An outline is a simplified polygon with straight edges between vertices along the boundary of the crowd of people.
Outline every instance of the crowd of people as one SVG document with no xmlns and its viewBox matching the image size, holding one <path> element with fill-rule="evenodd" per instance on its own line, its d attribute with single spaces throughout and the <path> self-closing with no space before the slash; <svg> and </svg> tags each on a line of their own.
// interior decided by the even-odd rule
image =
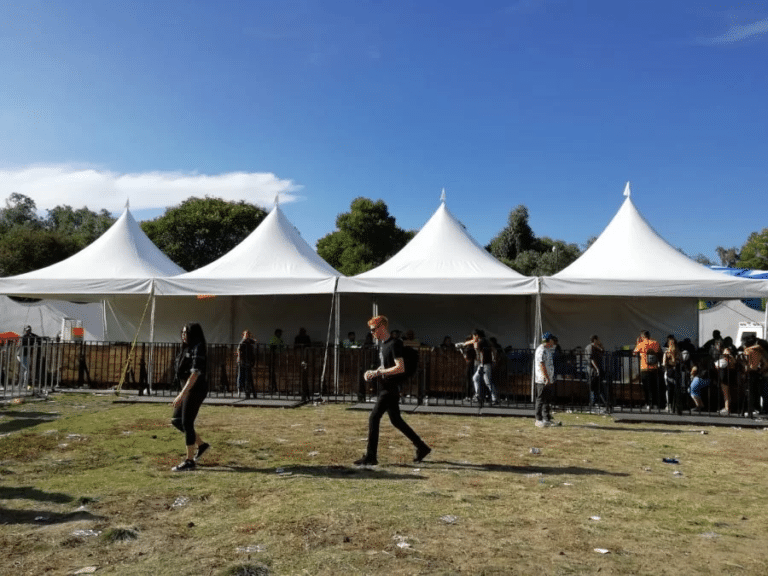
<svg viewBox="0 0 768 576">
<path fill-rule="evenodd" d="M 768 342 L 748 334 L 737 347 L 731 337 L 722 337 L 720 330 L 714 330 L 712 338 L 697 349 L 689 340 L 678 342 L 674 335 L 667 336 L 664 348 L 646 331 L 641 332 L 633 353 L 640 358 L 641 381 L 647 410 L 657 409 L 679 414 L 688 409 L 687 395 L 691 397 L 691 412 L 717 409 L 723 415 L 745 412 L 750 416 L 754 413 L 765 414 L 768 409 L 768 392 L 766 378 L 768 374 Z M 717 401 L 717 388 L 722 392 L 723 403 L 722 408 L 706 404 Z"/>
</svg>

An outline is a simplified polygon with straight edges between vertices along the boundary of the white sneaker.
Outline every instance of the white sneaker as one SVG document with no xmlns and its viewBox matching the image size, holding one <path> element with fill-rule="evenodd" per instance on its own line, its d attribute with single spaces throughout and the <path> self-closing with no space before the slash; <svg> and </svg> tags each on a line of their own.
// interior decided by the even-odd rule
<svg viewBox="0 0 768 576">
<path fill-rule="evenodd" d="M 535 422 L 535 426 L 540 428 L 547 427 L 549 426 L 548 422 L 541 420 L 536 420 Z"/>
<path fill-rule="evenodd" d="M 556 421 L 552 419 L 548 419 L 550 420 L 546 421 L 547 426 L 560 426 L 562 425 L 561 421 Z"/>
</svg>

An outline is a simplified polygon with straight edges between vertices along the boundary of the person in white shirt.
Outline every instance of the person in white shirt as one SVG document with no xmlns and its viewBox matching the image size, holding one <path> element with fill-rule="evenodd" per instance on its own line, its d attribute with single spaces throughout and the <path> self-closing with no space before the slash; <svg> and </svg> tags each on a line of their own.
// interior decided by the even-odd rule
<svg viewBox="0 0 768 576">
<path fill-rule="evenodd" d="M 553 420 L 551 412 L 550 402 L 551 390 L 548 386 L 554 382 L 554 363 L 553 354 L 556 339 L 550 332 L 546 332 L 542 337 L 542 342 L 537 348 L 535 352 L 534 362 L 535 366 L 535 426 L 540 427 L 558 426 L 562 424 Z"/>
</svg>

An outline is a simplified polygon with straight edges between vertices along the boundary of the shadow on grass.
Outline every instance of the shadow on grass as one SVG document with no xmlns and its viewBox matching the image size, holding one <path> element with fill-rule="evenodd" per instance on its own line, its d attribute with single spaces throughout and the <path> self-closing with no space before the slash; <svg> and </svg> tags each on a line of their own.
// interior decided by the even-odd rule
<svg viewBox="0 0 768 576">
<path fill-rule="evenodd" d="M 16 510 L 0 507 L 0 523 L 5 524 L 33 524 L 44 525 L 57 524 L 85 520 L 95 521 L 105 519 L 105 517 L 92 514 L 86 511 L 80 511 L 65 513 L 61 513 L 44 510 Z"/>
<path fill-rule="evenodd" d="M 197 470 L 203 472 L 227 472 L 261 474 L 284 477 L 299 476 L 308 476 L 341 479 L 365 479 L 406 480 L 425 480 L 425 477 L 412 474 L 404 474 L 377 467 L 335 466 L 285 466 L 281 468 L 282 472 L 278 473 L 276 468 L 259 468 L 221 465 L 213 467 L 198 466 Z"/>
<path fill-rule="evenodd" d="M 514 474 L 535 474 L 560 475 L 595 475 L 627 477 L 631 475 L 627 473 L 623 473 L 611 472 L 596 468 L 589 468 L 573 466 L 564 466 L 560 467 L 548 466 L 520 466 L 497 464 L 479 464 L 445 461 L 426 461 L 422 465 L 428 464 L 439 465 L 442 469 L 473 470 L 483 472 L 498 472 Z"/>
<path fill-rule="evenodd" d="M 0 489 L 0 500 L 21 499 L 62 503 L 72 502 L 74 498 L 68 494 L 58 493 L 52 493 L 44 492 L 36 488 L 30 486 L 14 487 L 8 487 L 2 486 Z"/>
<path fill-rule="evenodd" d="M 578 424 L 574 425 L 569 424 L 568 428 L 581 428 L 593 430 L 603 430 L 629 432 L 645 432 L 671 434 L 700 434 L 702 429 L 686 430 L 667 428 L 646 428 L 622 426 L 585 425 Z M 649 422 L 649 424 L 658 425 L 657 423 Z"/>
<path fill-rule="evenodd" d="M 39 424 L 43 422 L 56 420 L 60 414 L 55 414 L 40 412 L 0 411 L 0 417 L 4 416 L 11 419 L 0 423 L 0 433 L 10 433 L 25 429 Z"/>
</svg>

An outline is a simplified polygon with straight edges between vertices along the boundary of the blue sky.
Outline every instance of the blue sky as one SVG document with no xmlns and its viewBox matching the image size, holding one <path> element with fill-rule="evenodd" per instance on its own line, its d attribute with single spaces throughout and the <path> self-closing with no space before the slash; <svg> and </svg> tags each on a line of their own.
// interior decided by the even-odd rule
<svg viewBox="0 0 768 576">
<path fill-rule="evenodd" d="M 286 214 L 310 244 L 335 229 L 335 219 L 357 195 L 384 200 L 402 228 L 419 229 L 438 207 L 441 188 L 446 187 L 448 206 L 480 243 L 485 244 L 505 226 L 510 209 L 526 204 L 534 233 L 581 244 L 602 231 L 621 205 L 625 181 L 632 181 L 632 200 L 658 232 L 674 246 L 715 259 L 717 245 L 741 247 L 750 232 L 768 227 L 764 199 L 768 174 L 768 1 L 714 4 L 710 2 L 512 0 L 508 1 L 299 0 L 115 2 L 108 1 L 22 2 L 11 0 L 0 4 L 0 199 L 15 191 L 27 194 L 44 210 L 60 203 L 119 212 L 128 198 L 137 218 L 153 217 L 192 194 L 245 200 L 268 206 L 279 192 Z"/>
</svg>

